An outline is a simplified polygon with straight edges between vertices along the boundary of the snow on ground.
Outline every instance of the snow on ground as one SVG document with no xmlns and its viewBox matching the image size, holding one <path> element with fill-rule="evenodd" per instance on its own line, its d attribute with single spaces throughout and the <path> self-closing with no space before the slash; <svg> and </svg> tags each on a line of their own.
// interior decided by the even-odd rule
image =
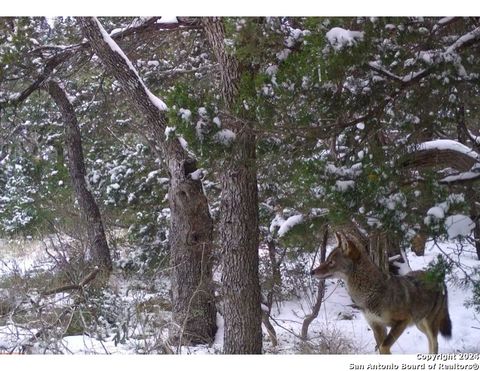
<svg viewBox="0 0 480 371">
<path fill-rule="evenodd" d="M 312 332 L 333 328 L 338 330 L 347 338 L 352 339 L 363 348 L 362 353 L 374 353 L 375 343 L 372 332 L 360 312 L 350 306 L 351 302 L 345 288 L 334 280 L 327 280 L 326 300 L 323 304 L 319 318 L 312 325 Z M 474 309 L 464 307 L 465 300 L 471 295 L 470 291 L 448 284 L 449 310 L 452 323 L 452 338 L 447 340 L 439 336 L 439 353 L 446 353 L 479 351 L 480 327 L 480 316 L 474 314 Z M 406 330 L 392 348 L 392 353 L 410 354 L 428 351 L 428 342 L 425 336 L 414 326 L 406 329 Z M 407 254 L 412 270 L 424 269 L 430 261 L 434 260 L 440 252 L 437 247 L 430 245 L 423 257 L 418 257 L 411 252 Z M 462 263 L 471 267 L 475 266 L 480 267 L 479 261 L 474 259 L 473 253 L 462 257 Z M 446 252 L 452 251 L 450 243 L 443 243 L 439 246 Z M 338 317 L 346 316 L 353 316 L 353 320 L 345 320 Z"/>
<path fill-rule="evenodd" d="M 342 281 L 328 279 L 326 283 L 326 292 L 319 315 L 311 324 L 308 332 L 310 345 L 318 343 L 323 336 L 333 339 L 337 342 L 348 344 L 351 353 L 375 354 L 375 344 L 372 332 L 358 309 L 354 308 Z M 272 354 L 297 354 L 302 352 L 302 342 L 299 337 L 303 321 L 306 315 L 310 313 L 318 280 L 307 276 L 307 271 L 305 279 L 310 286 L 310 294 L 298 299 L 286 301 L 274 306 L 271 313 L 272 323 L 276 330 L 279 344 L 274 348 L 264 330 L 264 352 Z M 480 352 L 480 315 L 475 313 L 473 308 L 465 306 L 465 302 L 471 298 L 471 288 L 465 289 L 448 280 L 449 309 L 452 325 L 452 338 L 448 340 L 439 336 L 439 353 Z M 101 341 L 85 335 L 63 337 L 61 347 L 65 354 L 134 354 L 139 352 L 149 340 L 140 326 L 131 330 L 130 334 L 122 344 L 115 344 L 114 334 L 110 334 Z M 446 253 L 454 261 L 461 259 L 462 269 L 468 272 L 475 267 L 480 269 L 480 264 L 471 245 L 465 244 L 462 254 L 458 254 L 458 248 L 453 241 L 429 243 L 424 256 L 419 257 L 410 252 L 406 254 L 413 270 L 424 268 L 442 252 Z M 392 348 L 392 353 L 403 354 L 413 354 L 428 351 L 428 343 L 426 337 L 413 325 L 406 330 Z M 217 323 L 219 328 L 212 346 L 182 347 L 173 351 L 183 354 L 218 354 L 222 352 L 223 338 L 223 318 L 218 316 Z M 2 334 L 17 331 L 10 325 L 0 326 L 0 345 L 8 345 Z M 123 282 L 119 281 L 114 283 L 122 293 L 124 300 L 135 300 L 134 295 L 121 287 Z M 26 255 L 13 257 L 18 260 L 17 264 L 28 266 L 34 259 Z M 154 293 L 145 295 L 143 299 L 156 298 Z M 461 274 L 459 268 L 454 268 L 454 274 Z M 310 352 L 315 352 L 316 348 L 312 347 Z"/>
<path fill-rule="evenodd" d="M 51 241 L 57 241 L 57 236 L 50 236 L 49 241 L 41 242 L 29 239 L 21 241 L 13 240 L 0 239 L 0 276 L 10 274 L 14 272 L 24 273 L 35 268 L 36 265 L 43 264 L 45 252 L 45 249 L 51 246 Z"/>
</svg>

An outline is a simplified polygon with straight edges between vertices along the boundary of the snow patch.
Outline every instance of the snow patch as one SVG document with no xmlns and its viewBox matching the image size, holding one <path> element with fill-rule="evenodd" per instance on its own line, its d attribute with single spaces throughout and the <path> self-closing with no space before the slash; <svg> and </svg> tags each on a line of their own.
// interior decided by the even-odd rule
<svg viewBox="0 0 480 371">
<path fill-rule="evenodd" d="M 346 47 L 354 46 L 359 41 L 363 40 L 364 33 L 360 31 L 354 31 L 348 30 L 338 27 L 334 27 L 326 33 L 327 40 L 335 50 L 340 50 Z"/>
<path fill-rule="evenodd" d="M 214 135 L 214 140 L 219 143 L 225 145 L 230 145 L 236 138 L 236 134 L 232 131 L 228 129 L 222 129 Z"/>
<path fill-rule="evenodd" d="M 194 180 L 201 180 L 204 176 L 205 173 L 204 169 L 202 169 L 200 168 L 189 174 L 191 179 Z"/>
<path fill-rule="evenodd" d="M 161 16 L 161 17 L 157 22 L 157 23 L 168 24 L 174 24 L 178 23 L 178 21 L 177 16 Z"/>
<path fill-rule="evenodd" d="M 354 188 L 355 184 L 356 183 L 352 180 L 347 180 L 343 181 L 341 180 L 337 180 L 335 184 L 335 189 L 340 192 L 345 192 L 349 190 Z"/>
<path fill-rule="evenodd" d="M 283 49 L 283 50 L 277 53 L 276 56 L 279 61 L 282 61 L 287 59 L 291 52 L 291 50 L 289 49 Z"/>
<path fill-rule="evenodd" d="M 178 139 L 180 143 L 180 144 L 184 150 L 188 150 L 188 142 L 182 137 L 178 137 Z"/>
<path fill-rule="evenodd" d="M 221 121 L 219 117 L 214 117 L 213 120 L 212 120 L 215 125 L 219 128 L 221 127 Z"/>
<path fill-rule="evenodd" d="M 288 219 L 283 222 L 278 231 L 278 236 L 281 237 L 283 236 L 296 225 L 302 223 L 303 221 L 303 216 L 301 215 L 295 215 L 288 218 Z"/>
<path fill-rule="evenodd" d="M 418 151 L 427 150 L 434 150 L 432 149 L 441 150 L 449 150 L 461 153 L 466 155 L 476 160 L 480 160 L 480 155 L 476 152 L 470 148 L 461 143 L 454 140 L 444 139 L 439 139 L 437 140 L 424 142 L 414 147 L 410 148 L 410 150 Z"/>
<path fill-rule="evenodd" d="M 176 127 L 172 127 L 168 126 L 165 129 L 165 136 L 167 140 L 173 137 L 176 129 Z"/>
<path fill-rule="evenodd" d="M 192 114 L 192 112 L 188 109 L 180 108 L 179 110 L 179 114 L 182 119 L 182 120 L 189 121 L 190 121 Z"/>
<path fill-rule="evenodd" d="M 445 219 L 445 226 L 449 239 L 454 239 L 458 237 L 464 237 L 469 236 L 471 232 L 475 227 L 475 223 L 468 216 L 460 214 L 456 214 L 450 216 Z"/>
</svg>

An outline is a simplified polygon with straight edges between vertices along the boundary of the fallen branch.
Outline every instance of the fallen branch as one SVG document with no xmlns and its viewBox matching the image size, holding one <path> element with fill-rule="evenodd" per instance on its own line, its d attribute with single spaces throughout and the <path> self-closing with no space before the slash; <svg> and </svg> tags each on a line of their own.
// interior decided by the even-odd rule
<svg viewBox="0 0 480 371">
<path fill-rule="evenodd" d="M 100 270 L 97 266 L 93 271 L 88 274 L 79 284 L 73 284 L 61 286 L 50 290 L 44 291 L 41 296 L 46 296 L 62 292 L 68 291 L 81 290 L 89 283 L 93 280 L 94 280 Z"/>
</svg>

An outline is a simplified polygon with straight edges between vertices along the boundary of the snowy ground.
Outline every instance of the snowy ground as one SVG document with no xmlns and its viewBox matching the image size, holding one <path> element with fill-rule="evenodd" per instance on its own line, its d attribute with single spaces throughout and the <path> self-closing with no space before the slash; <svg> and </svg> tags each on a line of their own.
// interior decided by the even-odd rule
<svg viewBox="0 0 480 371">
<path fill-rule="evenodd" d="M 283 354 L 316 353 L 320 347 L 316 346 L 325 338 L 330 339 L 327 343 L 333 353 L 338 349 L 352 353 L 363 354 L 375 354 L 375 344 L 372 333 L 362 315 L 358 310 L 352 307 L 352 303 L 343 285 L 337 280 L 327 280 L 327 291 L 318 318 L 310 325 L 308 347 L 298 338 L 304 317 L 309 314 L 317 280 L 311 279 L 312 294 L 301 299 L 279 303 L 272 311 L 272 323 L 276 330 L 279 343 L 277 347 L 273 347 L 265 331 L 264 342 L 264 352 L 271 354 Z M 449 281 L 448 285 L 449 295 L 449 308 L 453 329 L 453 336 L 449 341 L 439 336 L 439 353 L 480 352 L 480 316 L 471 308 L 466 307 L 465 303 L 471 296 L 471 287 L 466 288 Z M 124 343 L 115 345 L 113 334 L 102 341 L 84 335 L 64 337 L 60 347 L 65 354 L 135 354 L 142 348 L 142 343 L 150 341 L 139 334 L 143 328 L 135 328 Z M 457 254 L 458 249 L 453 242 L 444 242 L 437 244 L 429 243 L 424 257 L 418 257 L 411 253 L 407 254 L 412 269 L 423 269 L 442 251 L 447 252 L 450 258 L 455 260 L 461 259 L 463 270 L 468 273 L 474 267 L 480 267 L 480 262 L 475 259 L 473 247 L 466 245 L 461 255 Z M 426 337 L 415 327 L 409 327 L 391 349 L 394 354 L 413 354 L 427 351 L 428 345 Z M 30 247 L 23 251 L 1 249 L 3 265 L 0 274 L 6 274 L 13 265 L 25 270 L 32 266 L 33 262 L 38 260 L 39 250 Z M 174 351 L 183 354 L 218 354 L 222 351 L 223 322 L 220 316 L 218 320 L 219 329 L 213 346 L 183 347 Z M 21 329 L 7 325 L 0 327 L 0 346 L 8 346 L 8 334 L 17 333 L 21 335 Z M 133 294 L 125 291 L 124 300 L 134 300 Z M 454 268 L 453 275 L 461 275 L 460 268 Z"/>
</svg>

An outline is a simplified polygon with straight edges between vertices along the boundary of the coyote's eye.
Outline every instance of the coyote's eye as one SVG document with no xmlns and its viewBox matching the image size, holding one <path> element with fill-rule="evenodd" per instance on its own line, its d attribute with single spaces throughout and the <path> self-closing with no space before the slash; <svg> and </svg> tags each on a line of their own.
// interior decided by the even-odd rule
<svg viewBox="0 0 480 371">
<path fill-rule="evenodd" d="M 334 266 L 335 262 L 332 260 L 331 259 L 328 263 L 329 266 Z"/>
</svg>

